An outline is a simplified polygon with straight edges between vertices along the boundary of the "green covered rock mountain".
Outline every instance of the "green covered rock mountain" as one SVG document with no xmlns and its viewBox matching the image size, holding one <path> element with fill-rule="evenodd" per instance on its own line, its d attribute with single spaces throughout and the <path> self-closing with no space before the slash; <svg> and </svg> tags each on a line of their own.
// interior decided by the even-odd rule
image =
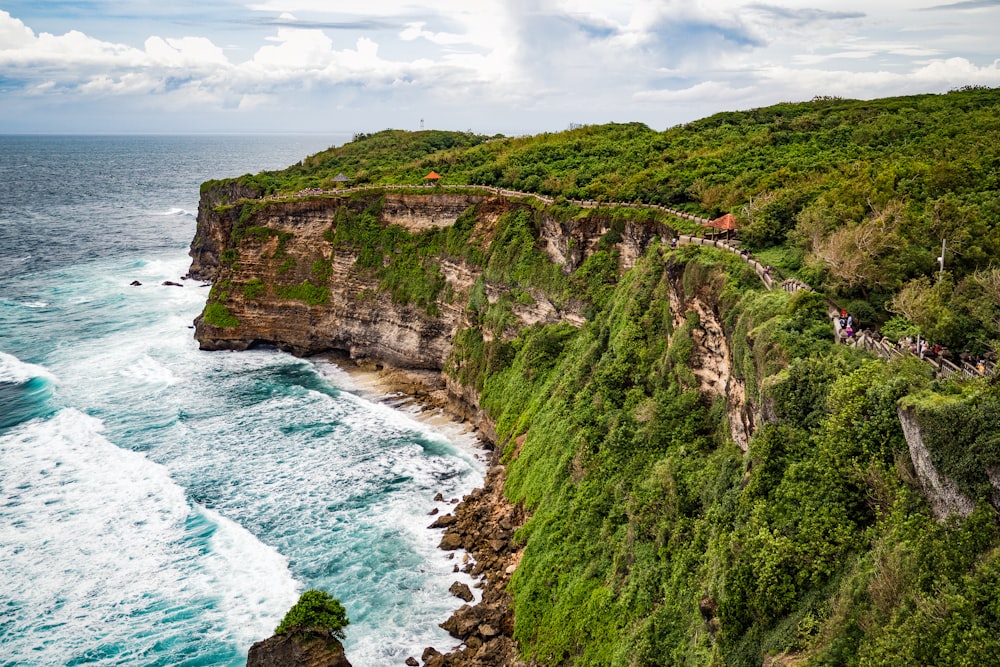
<svg viewBox="0 0 1000 667">
<path fill-rule="evenodd" d="M 511 664 L 510 652 L 541 665 L 1000 665 L 1000 384 L 991 377 L 936 377 L 927 363 L 906 355 L 889 363 L 835 341 L 828 299 L 850 310 L 863 326 L 894 335 L 918 335 L 978 358 L 995 353 L 1000 327 L 1000 90 L 973 90 L 872 101 L 829 99 L 719 115 L 659 133 L 637 124 L 586 127 L 556 134 L 510 138 L 442 132 L 377 132 L 308 158 L 286 170 L 203 184 L 191 273 L 214 283 L 195 335 L 206 349 L 239 349 L 269 343 L 302 355 L 336 350 L 360 361 L 430 373 L 456 413 L 473 421 L 495 451 L 492 501 L 497 520 L 485 596 L 505 621 L 434 664 Z M 769 290 L 739 254 L 711 247 L 669 244 L 673 237 L 705 231 L 684 213 L 710 218 L 733 213 L 741 245 L 784 277 L 798 277 L 817 291 Z M 424 184 L 431 169 L 444 177 L 438 185 Z"/>
</svg>

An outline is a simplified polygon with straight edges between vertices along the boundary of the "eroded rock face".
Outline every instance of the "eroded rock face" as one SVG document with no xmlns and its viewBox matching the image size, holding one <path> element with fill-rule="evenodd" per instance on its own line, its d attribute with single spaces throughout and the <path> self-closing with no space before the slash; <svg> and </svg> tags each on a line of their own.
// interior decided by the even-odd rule
<svg viewBox="0 0 1000 667">
<path fill-rule="evenodd" d="M 345 655 L 342 644 L 327 633 L 308 631 L 299 631 L 283 635 L 275 635 L 268 639 L 253 644 L 248 654 L 247 667 L 352 667 Z"/>
<path fill-rule="evenodd" d="M 756 412 L 746 399 L 745 383 L 732 373 L 732 357 L 729 342 L 718 314 L 710 303 L 697 294 L 685 295 L 679 276 L 674 276 L 673 287 L 670 292 L 672 317 L 675 329 L 681 327 L 690 311 L 698 315 L 699 325 L 691 333 L 693 349 L 689 364 L 699 385 L 698 389 L 704 395 L 710 397 L 720 396 L 726 400 L 731 439 L 745 452 L 749 449 L 749 441 L 758 423 Z"/>
<path fill-rule="evenodd" d="M 382 220 L 387 224 L 397 224 L 414 233 L 434 228 L 451 226 L 463 212 L 471 206 L 483 201 L 485 197 L 481 195 L 432 194 L 430 195 L 396 195 L 386 198 L 382 211 Z"/>
<path fill-rule="evenodd" d="M 930 452 L 924 444 L 919 425 L 912 409 L 899 409 L 898 415 L 922 492 L 930 504 L 935 518 L 942 520 L 954 513 L 966 518 L 975 508 L 975 503 L 959 491 L 956 483 L 951 479 L 939 473 L 933 465 Z"/>
<path fill-rule="evenodd" d="M 234 222 L 238 220 L 240 211 L 238 207 L 232 207 L 232 203 L 245 199 L 255 199 L 261 195 L 257 190 L 240 185 L 235 182 L 228 181 L 203 190 L 199 204 L 196 233 L 191 245 L 190 254 L 193 260 L 188 274 L 195 279 L 210 280 L 214 278 L 219 265 L 219 256 L 228 243 Z"/>
<path fill-rule="evenodd" d="M 215 296 L 239 324 L 235 326 L 215 326 L 203 317 L 197 318 L 195 335 L 202 349 L 243 349 L 268 343 L 301 356 L 336 349 L 357 360 L 371 360 L 399 367 L 441 370 L 449 354 L 456 330 L 465 325 L 468 296 L 482 270 L 460 261 L 443 260 L 438 268 L 447 285 L 431 308 L 394 302 L 373 271 L 358 268 L 358 251 L 332 244 L 338 210 L 346 206 L 362 207 L 369 203 L 337 197 L 242 203 L 238 206 L 217 203 L 230 200 L 209 190 L 200 203 L 197 236 L 191 247 L 191 277 L 213 280 Z M 399 224 L 414 232 L 451 224 L 471 206 L 477 206 L 477 225 L 472 242 L 489 245 L 497 217 L 512 206 L 508 202 L 467 195 L 404 195 L 387 193 L 381 209 L 382 225 Z M 530 304 L 518 303 L 513 313 L 519 321 L 509 328 L 512 336 L 519 326 L 562 322 L 583 323 L 582 303 L 572 302 L 561 310 L 538 293 Z M 310 281 L 330 290 L 327 299 L 307 300 L 281 297 L 274 286 L 300 286 Z M 487 283 L 490 301 L 500 299 L 511 288 Z M 243 231 L 238 245 L 232 241 L 234 227 Z M 318 280 L 317 266 L 327 273 Z M 250 214 L 243 212 L 245 204 L 253 209 Z"/>
</svg>

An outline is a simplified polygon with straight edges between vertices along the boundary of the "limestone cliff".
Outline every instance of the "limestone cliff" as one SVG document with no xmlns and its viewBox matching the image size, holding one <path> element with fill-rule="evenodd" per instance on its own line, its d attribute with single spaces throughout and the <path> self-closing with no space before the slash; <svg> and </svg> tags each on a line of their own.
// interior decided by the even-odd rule
<svg viewBox="0 0 1000 667">
<path fill-rule="evenodd" d="M 943 519 L 954 513 L 963 517 L 967 516 L 975 509 L 975 503 L 961 492 L 955 482 L 938 471 L 933 464 L 930 452 L 923 441 L 921 431 L 913 410 L 900 408 L 898 413 L 903 432 L 906 439 L 910 455 L 922 493 L 927 499 L 936 518 Z"/>
<path fill-rule="evenodd" d="M 337 196 L 267 200 L 252 197 L 234 202 L 234 191 L 207 188 L 199 205 L 197 234 L 191 248 L 191 276 L 214 282 L 207 312 L 196 320 L 196 337 L 203 349 L 241 349 L 268 343 L 302 356 L 336 349 L 354 358 L 408 368 L 443 369 L 456 331 L 467 324 L 466 308 L 472 288 L 479 280 L 490 305 L 517 291 L 510 310 L 516 320 L 508 323 L 502 335 L 514 335 L 521 326 L 567 322 L 577 326 L 584 322 L 584 303 L 571 295 L 558 301 L 531 286 L 514 286 L 485 278 L 483 268 L 460 258 L 444 256 L 436 261 L 443 285 L 431 303 L 421 305 L 394 298 L 378 273 L 392 258 L 381 258 L 378 267 L 365 263 L 364 248 L 337 242 L 338 219 L 376 209 L 381 227 L 397 225 L 412 235 L 454 224 L 460 215 L 471 210 L 476 219 L 470 242 L 487 249 L 495 236 L 498 215 L 529 205 L 487 195 L 375 193 L 348 197 Z M 568 274 L 580 265 L 614 224 L 608 217 L 595 214 L 581 220 L 561 221 L 543 214 L 538 227 L 538 246 Z M 618 245 L 621 271 L 630 268 L 652 239 L 668 231 L 663 224 L 627 223 L 621 227 Z"/>
</svg>

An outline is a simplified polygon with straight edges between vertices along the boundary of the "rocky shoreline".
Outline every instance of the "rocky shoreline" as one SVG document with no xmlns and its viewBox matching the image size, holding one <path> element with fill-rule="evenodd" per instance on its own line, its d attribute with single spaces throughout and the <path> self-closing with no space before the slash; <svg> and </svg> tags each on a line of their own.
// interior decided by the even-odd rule
<svg viewBox="0 0 1000 667">
<path fill-rule="evenodd" d="M 494 449 L 483 486 L 469 494 L 457 505 L 453 514 L 440 517 L 430 527 L 446 527 L 439 547 L 445 550 L 464 549 L 473 557 L 464 570 L 478 579 L 477 586 L 482 586 L 482 600 L 474 605 L 464 605 L 440 625 L 465 646 L 443 655 L 431 647 L 424 651 L 422 658 L 424 667 L 525 667 L 529 664 L 518 660 L 518 648 L 513 638 L 514 618 L 511 598 L 506 588 L 520 560 L 521 548 L 514 543 L 513 534 L 526 520 L 525 508 L 510 504 L 504 495 L 505 467 L 499 462 L 500 452 Z"/>
<path fill-rule="evenodd" d="M 521 548 L 513 539 L 515 531 L 523 525 L 527 517 L 523 507 L 511 504 L 504 495 L 505 467 L 500 461 L 501 453 L 487 435 L 479 430 L 480 441 L 489 454 L 483 486 L 466 495 L 455 507 L 453 513 L 440 515 L 429 525 L 428 529 L 445 529 L 439 547 L 446 551 L 464 550 L 472 557 L 456 567 L 477 579 L 476 587 L 482 590 L 481 600 L 474 604 L 465 604 L 440 625 L 463 644 L 458 648 L 443 653 L 434 647 L 426 647 L 419 659 L 411 656 L 405 663 L 410 666 L 439 667 L 528 667 L 535 664 L 519 661 L 517 643 L 512 638 L 514 618 L 511 600 L 506 588 L 520 560 Z M 434 413 L 454 422 L 468 424 L 466 406 L 454 404 L 439 372 L 396 368 L 381 364 L 357 362 L 342 354 L 323 354 L 322 358 L 335 364 L 344 371 L 362 388 L 395 404 L 413 404 L 434 422 Z M 472 597 L 466 586 L 452 585 L 451 593 L 471 603 Z"/>
</svg>

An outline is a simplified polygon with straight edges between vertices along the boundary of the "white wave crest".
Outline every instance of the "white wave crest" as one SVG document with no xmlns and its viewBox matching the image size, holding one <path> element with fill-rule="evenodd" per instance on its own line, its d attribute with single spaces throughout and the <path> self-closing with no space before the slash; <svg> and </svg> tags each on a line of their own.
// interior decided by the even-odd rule
<svg viewBox="0 0 1000 667">
<path fill-rule="evenodd" d="M 189 504 L 184 491 L 163 466 L 150 461 L 144 455 L 117 447 L 103 436 L 103 422 L 73 409 L 64 409 L 48 420 L 35 420 L 0 437 L 0 453 L 5 464 L 0 470 L 0 551 L 4 552 L 0 589 L 12 616 L 4 644 L 5 657 L 20 665 L 62 665 L 116 647 L 95 664 L 150 664 L 143 659 L 169 645 L 199 664 L 214 663 L 220 649 L 235 657 L 253 641 L 265 637 L 294 600 L 295 585 L 281 556 L 217 513 Z"/>
<path fill-rule="evenodd" d="M 166 211 L 161 211 L 154 214 L 160 216 L 183 216 L 192 217 L 195 215 L 187 210 L 183 208 L 177 207 L 172 207 Z"/>
<path fill-rule="evenodd" d="M 56 376 L 43 367 L 38 365 L 27 363 L 8 353 L 0 352 L 0 382 L 18 383 L 18 384 L 27 382 L 33 378 L 39 378 L 48 380 L 54 383 L 58 382 Z"/>
</svg>

